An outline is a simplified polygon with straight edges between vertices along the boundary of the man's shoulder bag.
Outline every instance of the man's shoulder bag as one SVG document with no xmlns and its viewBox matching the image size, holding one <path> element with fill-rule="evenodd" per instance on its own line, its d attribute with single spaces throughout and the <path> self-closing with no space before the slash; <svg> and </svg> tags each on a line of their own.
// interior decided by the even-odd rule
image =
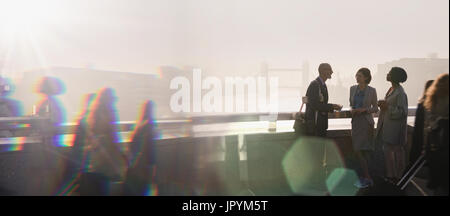
<svg viewBox="0 0 450 216">
<path fill-rule="evenodd" d="M 294 116 L 295 121 L 293 127 L 297 135 L 312 136 L 315 134 L 315 130 L 317 118 L 317 110 L 315 113 L 315 119 L 307 119 L 306 117 L 306 113 L 302 113 L 302 109 L 305 103 L 307 103 L 307 97 L 304 97 L 303 100 L 302 104 L 300 108 L 299 112 L 295 113 Z"/>
<path fill-rule="evenodd" d="M 296 134 L 299 135 L 309 136 L 313 136 L 315 135 L 318 113 L 318 111 L 314 111 L 315 118 L 313 119 L 307 119 L 306 117 L 306 113 L 302 113 L 303 104 L 308 103 L 308 97 L 306 96 L 302 98 L 302 104 L 298 113 L 295 114 L 294 118 L 295 120 L 293 128 L 294 128 Z M 320 84 L 316 81 L 319 85 L 318 84 L 319 97 L 321 97 L 320 101 L 324 100 L 323 99 L 322 90 L 321 92 Z"/>
</svg>

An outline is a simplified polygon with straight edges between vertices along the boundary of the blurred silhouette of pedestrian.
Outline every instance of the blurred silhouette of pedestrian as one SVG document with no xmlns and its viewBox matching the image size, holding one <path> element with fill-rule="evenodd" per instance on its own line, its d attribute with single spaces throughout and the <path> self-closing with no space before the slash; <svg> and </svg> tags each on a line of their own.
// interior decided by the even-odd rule
<svg viewBox="0 0 450 216">
<path fill-rule="evenodd" d="M 156 169 L 155 150 L 155 137 L 156 139 L 155 120 L 153 115 L 154 109 L 154 105 L 152 101 L 147 101 L 142 105 L 141 112 L 132 135 L 131 143 L 129 147 L 129 155 L 130 161 L 126 181 L 126 195 L 146 195 L 149 191 L 154 190 L 155 182 Z"/>
<path fill-rule="evenodd" d="M 85 147 L 87 124 L 87 119 L 89 112 L 89 108 L 91 104 L 95 97 L 95 94 L 91 93 L 86 95 L 83 97 L 82 106 L 80 113 L 76 122 L 76 125 L 74 133 L 75 136 L 73 140 L 72 147 L 68 155 L 65 165 L 64 173 L 63 178 L 64 187 L 72 187 L 74 183 L 77 184 L 81 173 L 85 171 L 84 168 L 85 168 L 84 164 L 86 163 L 83 153 L 84 145 Z M 66 188 L 62 189 L 66 192 Z"/>
<path fill-rule="evenodd" d="M 42 77 L 38 82 L 36 88 L 37 93 L 41 94 L 42 98 L 41 99 L 36 107 L 36 115 L 41 116 L 50 117 L 51 121 L 55 125 L 59 123 L 65 122 L 64 110 L 60 102 L 56 97 L 56 95 L 63 94 L 65 91 L 65 87 L 63 83 L 59 79 L 52 77 Z"/>
<path fill-rule="evenodd" d="M 426 92 L 426 98 L 424 104 L 426 111 L 426 126 L 427 124 L 426 133 L 427 133 L 426 150 L 425 155 L 430 169 L 428 187 L 434 190 L 434 195 L 444 195 L 448 196 L 449 192 L 449 74 L 441 74 L 433 83 Z"/>
<path fill-rule="evenodd" d="M 414 162 L 419 158 L 422 153 L 424 149 L 425 133 L 424 134 L 425 120 L 425 113 L 424 102 L 426 98 L 426 92 L 433 82 L 433 80 L 428 80 L 425 85 L 424 91 L 422 96 L 419 100 L 416 110 L 414 126 L 414 131 L 412 137 L 412 143 L 410 152 L 409 157 L 409 162 L 408 167 L 406 170 L 411 167 Z"/>
<path fill-rule="evenodd" d="M 45 76 L 38 80 L 34 89 L 41 97 L 36 106 L 33 106 L 33 115 L 43 118 L 42 120 L 31 122 L 33 133 L 42 137 L 42 145 L 31 145 L 27 147 L 34 153 L 29 158 L 30 165 L 35 173 L 30 173 L 30 175 L 40 175 L 45 176 L 45 181 L 40 181 L 41 178 L 31 179 L 29 180 L 38 185 L 33 186 L 36 190 L 38 194 L 53 194 L 57 191 L 54 191 L 63 179 L 63 173 L 60 168 L 63 163 L 59 163 L 60 159 L 58 149 L 55 148 L 61 145 L 60 133 L 62 135 L 61 124 L 65 122 L 65 111 L 59 100 L 56 96 L 65 92 L 65 86 L 60 80 L 54 77 Z M 45 169 L 41 169 L 41 167 L 45 167 Z"/>
<path fill-rule="evenodd" d="M 22 106 L 21 102 L 17 101 L 8 97 L 13 93 L 13 86 L 11 81 L 7 78 L 0 77 L 0 117 L 15 117 L 22 116 L 23 114 Z M 2 130 L 3 128 L 8 129 L 7 125 L 0 123 L 0 137 L 10 137 L 14 136 L 13 132 L 10 130 Z"/>
<path fill-rule="evenodd" d="M 127 167 L 127 162 L 125 154 L 120 149 L 116 126 L 117 119 L 115 107 L 116 97 L 113 89 L 109 88 L 103 88 L 98 92 L 90 110 L 87 121 L 86 140 L 84 148 L 84 153 L 88 163 L 86 164 L 87 170 L 80 178 L 80 195 L 110 195 L 110 185 L 114 182 L 118 182 L 123 181 Z"/>
</svg>

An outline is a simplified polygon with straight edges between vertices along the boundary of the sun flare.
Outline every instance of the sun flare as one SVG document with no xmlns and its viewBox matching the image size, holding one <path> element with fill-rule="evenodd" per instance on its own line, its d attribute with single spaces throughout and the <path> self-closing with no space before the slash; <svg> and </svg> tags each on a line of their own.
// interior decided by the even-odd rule
<svg viewBox="0 0 450 216">
<path fill-rule="evenodd" d="M 42 39 L 49 40 L 51 34 L 52 24 L 63 24 L 65 15 L 64 0 L 0 0 L 0 71 L 1 75 L 20 79 L 22 71 L 30 67 L 28 65 L 38 61 L 39 67 L 46 67 L 47 63 L 45 54 L 42 49 L 40 44 Z"/>
</svg>

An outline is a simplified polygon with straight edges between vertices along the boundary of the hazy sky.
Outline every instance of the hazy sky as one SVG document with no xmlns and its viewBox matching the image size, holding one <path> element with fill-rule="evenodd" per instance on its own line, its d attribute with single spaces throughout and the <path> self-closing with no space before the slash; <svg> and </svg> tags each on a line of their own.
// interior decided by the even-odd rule
<svg viewBox="0 0 450 216">
<path fill-rule="evenodd" d="M 300 67 L 303 60 L 308 60 L 313 71 L 320 62 L 330 62 L 343 77 L 350 76 L 361 66 L 369 66 L 376 72 L 376 64 L 405 57 L 424 57 L 433 52 L 448 59 L 449 47 L 449 0 L 379 0 L 375 1 L 345 0 L 336 1 L 328 0 L 135 0 L 46 0 L 37 1 L 17 0 L 0 0 L 0 55 L 4 60 L 2 73 L 8 75 L 27 69 L 45 66 L 58 66 L 81 67 L 91 64 L 97 69 L 136 72 L 154 72 L 157 66 L 162 65 L 202 67 L 210 73 L 221 74 L 258 74 L 262 60 L 274 67 Z"/>
</svg>

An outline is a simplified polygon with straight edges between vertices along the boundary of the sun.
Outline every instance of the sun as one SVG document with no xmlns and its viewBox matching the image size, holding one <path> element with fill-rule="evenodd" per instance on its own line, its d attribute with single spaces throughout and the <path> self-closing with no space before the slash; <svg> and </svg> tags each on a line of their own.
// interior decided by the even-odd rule
<svg viewBox="0 0 450 216">
<path fill-rule="evenodd" d="M 53 24 L 63 24 L 65 10 L 63 6 L 68 1 L 64 0 L 0 0 L 0 76 L 8 76 L 15 79 L 22 77 L 22 71 L 30 68 L 34 68 L 37 63 L 41 67 L 48 67 L 45 53 L 41 46 L 41 41 L 45 39 L 48 40 L 52 39 L 52 32 Z"/>
</svg>

